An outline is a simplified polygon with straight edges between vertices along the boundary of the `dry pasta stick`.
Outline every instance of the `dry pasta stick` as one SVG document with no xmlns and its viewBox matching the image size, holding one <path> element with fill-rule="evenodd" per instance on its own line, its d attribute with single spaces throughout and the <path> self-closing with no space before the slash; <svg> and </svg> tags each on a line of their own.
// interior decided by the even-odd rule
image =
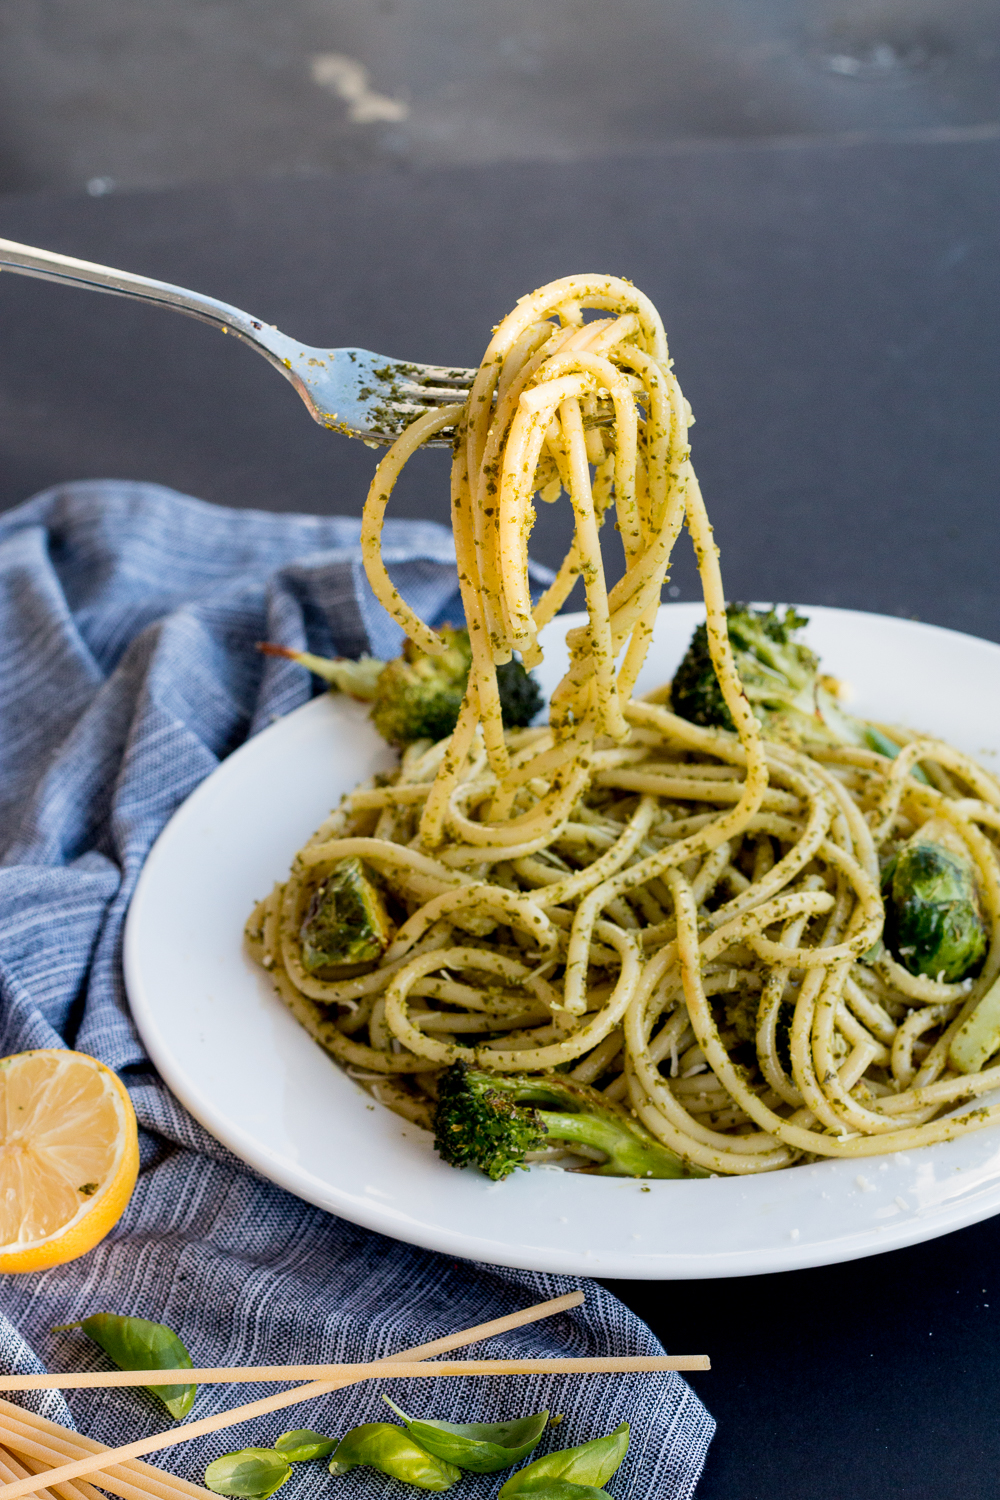
<svg viewBox="0 0 1000 1500">
<path fill-rule="evenodd" d="M 4 1449 L 0 1449 L 0 1477 L 6 1484 L 29 1476 L 38 1474 L 47 1466 L 36 1460 L 25 1462 L 20 1460 L 12 1453 Z M 78 1484 L 68 1483 L 56 1486 L 53 1490 L 43 1489 L 36 1492 L 41 1500 L 100 1500 L 99 1492 L 92 1486 L 84 1482 Z"/>
<path fill-rule="evenodd" d="M 465 1377 L 470 1375 L 640 1373 L 711 1368 L 705 1355 L 653 1356 L 446 1361 L 379 1361 L 353 1364 L 240 1367 L 222 1367 L 0 1376 L 0 1391 L 95 1389 L 177 1384 L 182 1380 L 193 1384 L 266 1382 L 342 1377 L 353 1382 L 378 1377 L 413 1378 Z"/>
<path fill-rule="evenodd" d="M 51 1470 L 70 1460 L 89 1454 L 103 1455 L 108 1451 L 105 1446 L 78 1433 L 0 1399 L 0 1441 L 16 1452 L 25 1465 L 38 1473 Z M 110 1465 L 96 1471 L 92 1477 L 101 1488 L 126 1500 L 204 1500 L 205 1489 L 136 1459 L 120 1465 Z M 97 1500 L 96 1494 L 84 1480 L 67 1487 L 84 1492 L 90 1500 Z"/>
<path fill-rule="evenodd" d="M 318 1397 L 356 1382 L 351 1378 L 318 1381 L 241 1406 L 114 1449 L 104 1450 L 56 1468 L 45 1477 L 48 1484 L 59 1484 L 125 1461 L 167 1448 L 250 1419 Z M 583 1292 L 575 1292 L 401 1352 L 394 1362 L 426 1358 L 520 1327 L 580 1305 L 584 1299 Z M 23 1479 L 5 1487 L 0 1493 L 8 1500 L 36 1492 L 36 1481 Z"/>
</svg>

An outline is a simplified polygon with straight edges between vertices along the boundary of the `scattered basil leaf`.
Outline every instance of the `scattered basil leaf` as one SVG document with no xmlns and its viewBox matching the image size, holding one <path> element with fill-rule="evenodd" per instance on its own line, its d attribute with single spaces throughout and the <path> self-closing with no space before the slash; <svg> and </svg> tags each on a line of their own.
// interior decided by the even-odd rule
<svg viewBox="0 0 1000 1500">
<path fill-rule="evenodd" d="M 366 1423 L 353 1429 L 340 1441 L 328 1466 L 331 1474 L 338 1476 L 361 1464 L 371 1466 L 390 1476 L 425 1490 L 445 1491 L 463 1477 L 459 1469 L 427 1452 L 403 1429 L 389 1423 Z"/>
<path fill-rule="evenodd" d="M 336 1449 L 338 1442 L 310 1429 L 297 1429 L 282 1434 L 274 1444 L 275 1450 L 293 1463 L 327 1457 Z"/>
<path fill-rule="evenodd" d="M 76 1322 L 62 1325 L 52 1331 L 61 1331 L 79 1327 L 100 1347 L 121 1370 L 192 1368 L 192 1360 L 180 1338 L 167 1326 L 140 1318 L 101 1313 Z M 160 1400 L 175 1419 L 183 1419 L 191 1409 L 198 1388 L 193 1383 L 144 1387 Z"/>
<path fill-rule="evenodd" d="M 540 1492 L 524 1487 L 526 1481 L 534 1482 L 536 1478 L 556 1479 L 580 1486 L 602 1487 L 621 1465 L 627 1451 L 629 1439 L 629 1424 L 623 1423 L 607 1436 L 572 1448 L 548 1454 L 519 1470 L 508 1479 L 499 1492 L 498 1500 L 507 1500 L 516 1495 Z"/>
<path fill-rule="evenodd" d="M 532 1497 L 536 1500 L 610 1500 L 606 1490 L 594 1486 L 579 1484 L 551 1476 L 538 1475 L 526 1479 L 516 1492 L 518 1496 Z"/>
<path fill-rule="evenodd" d="M 217 1494 L 229 1497 L 241 1497 L 245 1500 L 265 1500 L 287 1481 L 293 1471 L 288 1459 L 272 1449 L 252 1447 L 223 1455 L 211 1463 L 205 1471 L 204 1478 L 205 1485 Z"/>
<path fill-rule="evenodd" d="M 410 1434 L 419 1445 L 437 1457 L 466 1470 L 477 1473 L 490 1473 L 514 1466 L 530 1454 L 538 1444 L 547 1425 L 548 1412 L 509 1422 L 473 1424 L 456 1424 L 440 1421 L 425 1421 L 409 1417 L 385 1395 L 384 1400 L 403 1421 Z"/>
</svg>

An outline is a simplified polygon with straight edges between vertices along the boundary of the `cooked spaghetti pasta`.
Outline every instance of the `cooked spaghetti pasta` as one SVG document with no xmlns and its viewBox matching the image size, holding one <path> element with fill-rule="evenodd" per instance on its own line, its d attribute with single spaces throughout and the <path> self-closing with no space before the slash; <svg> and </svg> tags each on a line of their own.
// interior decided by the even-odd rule
<svg viewBox="0 0 1000 1500">
<path fill-rule="evenodd" d="M 302 1025 L 379 1100 L 420 1124 L 429 1123 L 439 1071 L 460 1058 L 494 1073 L 560 1070 L 605 1092 L 692 1167 L 725 1174 L 757 1173 L 820 1157 L 859 1157 L 948 1139 L 1000 1118 L 1000 1105 L 975 1108 L 976 1097 L 1000 1085 L 1000 1065 L 964 1075 L 949 1065 L 950 1040 L 1000 974 L 1000 784 L 942 741 L 912 737 L 897 758 L 850 746 L 806 750 L 764 738 L 741 686 L 729 642 L 718 554 L 688 453 L 689 410 L 672 371 L 661 321 L 649 301 L 625 280 L 580 276 L 555 282 L 526 297 L 495 331 L 467 401 L 414 421 L 380 463 L 366 505 L 362 536 L 366 570 L 378 599 L 420 649 L 434 656 L 446 646 L 395 591 L 379 552 L 383 515 L 401 465 L 432 434 L 453 427 L 452 512 L 462 598 L 473 651 L 468 689 L 451 738 L 408 747 L 397 772 L 351 794 L 299 853 L 288 879 L 258 905 L 247 927 L 250 948 Z M 989 939 L 979 975 L 955 984 L 906 971 L 881 944 L 880 856 L 930 819 L 944 819 L 974 867 Z M 710 655 L 735 731 L 699 727 L 669 710 L 661 693 L 633 700 L 675 540 L 686 522 L 703 582 Z M 360 859 L 384 892 L 395 928 L 381 958 L 342 973 L 311 971 L 302 958 L 302 921 L 324 879 L 346 858 Z M 549 726 L 504 731 L 495 670 L 518 652 L 528 667 L 540 661 L 539 635 L 582 576 L 589 623 L 569 633 L 570 667 L 551 698 Z M 576 523 L 572 546 L 547 593 L 531 598 L 527 545 L 535 506 L 567 491 Z M 607 589 L 598 533 L 613 509 L 625 554 L 625 576 Z"/>
</svg>

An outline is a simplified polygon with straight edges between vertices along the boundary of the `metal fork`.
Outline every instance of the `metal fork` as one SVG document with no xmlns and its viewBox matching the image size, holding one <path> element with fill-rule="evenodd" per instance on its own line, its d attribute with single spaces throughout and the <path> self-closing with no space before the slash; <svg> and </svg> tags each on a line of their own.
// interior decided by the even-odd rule
<svg viewBox="0 0 1000 1500">
<path fill-rule="evenodd" d="M 0 239 L 0 269 L 160 305 L 196 318 L 242 340 L 271 363 L 296 389 L 315 421 L 327 428 L 378 446 L 390 443 L 412 420 L 438 405 L 465 401 L 476 372 L 468 368 L 443 367 L 392 359 L 361 348 L 323 348 L 304 345 L 249 314 L 216 299 L 163 282 Z M 431 441 L 437 447 L 451 444 L 451 429 L 445 429 Z"/>
</svg>

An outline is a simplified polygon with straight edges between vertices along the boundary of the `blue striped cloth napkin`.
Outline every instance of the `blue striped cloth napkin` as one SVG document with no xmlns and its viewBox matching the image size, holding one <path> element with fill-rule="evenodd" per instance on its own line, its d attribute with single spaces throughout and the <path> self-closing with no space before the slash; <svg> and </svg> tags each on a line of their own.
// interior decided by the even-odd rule
<svg viewBox="0 0 1000 1500">
<path fill-rule="evenodd" d="M 105 1357 L 78 1332 L 53 1333 L 53 1327 L 103 1310 L 169 1323 L 201 1365 L 358 1360 L 382 1356 L 580 1286 L 588 1293 L 582 1308 L 475 1348 L 494 1357 L 658 1353 L 662 1347 L 640 1320 L 595 1282 L 454 1261 L 371 1233 L 300 1202 L 245 1167 L 189 1116 L 154 1073 L 129 1014 L 121 970 L 122 921 L 146 852 L 173 811 L 233 747 L 310 696 L 310 682 L 293 664 L 254 652 L 262 637 L 325 654 L 397 654 L 401 635 L 377 605 L 362 571 L 358 520 L 226 510 L 151 485 L 93 481 L 53 488 L 0 518 L 0 1055 L 68 1044 L 93 1054 L 123 1075 L 139 1118 L 143 1169 L 130 1208 L 108 1239 L 83 1259 L 43 1273 L 0 1278 L 0 1369 L 14 1371 L 107 1368 Z M 634 1437 L 626 1463 L 609 1488 L 620 1500 L 691 1496 L 701 1472 L 715 1422 L 679 1375 L 614 1378 L 386 1383 L 405 1410 L 461 1420 L 493 1420 L 548 1408 L 566 1415 L 545 1444 L 569 1447 L 630 1420 Z M 238 1446 L 269 1445 L 287 1427 L 310 1425 L 333 1434 L 391 1415 L 370 1383 L 169 1451 L 162 1461 L 178 1474 L 199 1481 L 209 1460 Z M 431 623 L 460 617 L 452 538 L 430 522 L 389 522 L 384 539 L 386 562 L 401 593 Z M 143 1391 L 106 1391 L 22 1396 L 19 1401 L 112 1445 L 165 1427 L 163 1408 Z M 300 1465 L 283 1493 L 291 1500 L 332 1485 L 348 1500 L 408 1493 L 368 1468 L 333 1481 L 317 1465 Z M 202 1387 L 193 1415 L 206 1415 L 275 1389 Z M 459 1489 L 470 1500 L 496 1495 L 498 1476 L 466 1477 Z"/>
</svg>

